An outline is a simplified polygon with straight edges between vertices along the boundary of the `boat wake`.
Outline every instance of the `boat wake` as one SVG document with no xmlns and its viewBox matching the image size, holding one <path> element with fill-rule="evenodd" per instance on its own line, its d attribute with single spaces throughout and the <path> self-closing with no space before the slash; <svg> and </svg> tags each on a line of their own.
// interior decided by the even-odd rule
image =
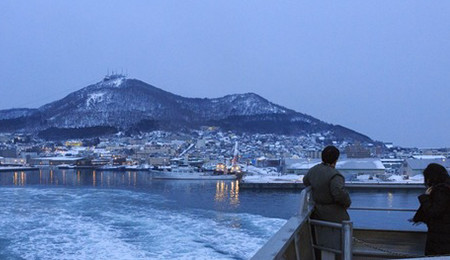
<svg viewBox="0 0 450 260">
<path fill-rule="evenodd" d="M 1 188 L 0 194 L 3 198 L 0 203 L 2 210 L 0 214 L 1 235 L 0 246 L 0 257 L 8 259 L 163 259 L 171 258 L 182 259 L 249 259 L 287 220 L 266 217 L 244 213 L 225 213 L 212 210 L 185 208 L 180 209 L 169 205 L 175 203 L 159 195 L 127 190 L 110 190 L 83 188 Z"/>
</svg>

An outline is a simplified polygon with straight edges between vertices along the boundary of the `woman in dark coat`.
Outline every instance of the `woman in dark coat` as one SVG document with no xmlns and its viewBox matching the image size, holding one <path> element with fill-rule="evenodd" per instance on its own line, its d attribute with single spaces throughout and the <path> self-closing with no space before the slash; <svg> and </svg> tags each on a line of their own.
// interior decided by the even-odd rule
<svg viewBox="0 0 450 260">
<path fill-rule="evenodd" d="M 426 192 L 418 197 L 420 202 L 420 206 L 413 219 L 414 223 L 422 222 L 426 223 L 428 228 L 425 250 L 425 255 L 450 255 L 450 178 L 446 169 L 441 164 L 432 163 L 423 171 L 425 184 L 428 188 Z"/>
</svg>

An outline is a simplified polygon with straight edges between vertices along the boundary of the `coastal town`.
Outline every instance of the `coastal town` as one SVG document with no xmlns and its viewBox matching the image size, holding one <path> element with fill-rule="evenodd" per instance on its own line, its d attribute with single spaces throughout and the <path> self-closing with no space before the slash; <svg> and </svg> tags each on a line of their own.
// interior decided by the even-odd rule
<svg viewBox="0 0 450 260">
<path fill-rule="evenodd" d="M 450 148 L 425 149 L 397 147 L 390 143 L 351 143 L 347 141 L 334 141 L 326 137 L 327 133 L 300 136 L 290 136 L 271 134 L 238 134 L 230 131 L 226 132 L 214 127 L 206 127 L 202 130 L 183 132 L 173 132 L 155 131 L 138 135 L 128 135 L 121 133 L 102 138 L 92 138 L 48 141 L 23 134 L 0 134 L 0 171 L 36 169 L 36 167 L 65 167 L 72 168 L 142 170 L 169 168 L 173 166 L 188 165 L 199 171 L 214 171 L 218 165 L 231 167 L 233 163 L 239 165 L 247 182 L 261 181 L 261 177 L 271 176 L 284 181 L 302 181 L 298 176 L 304 175 L 311 167 L 320 162 L 320 151 L 325 146 L 331 144 L 339 148 L 342 154 L 336 168 L 345 176 L 347 181 L 362 181 L 373 182 L 400 181 L 423 182 L 421 174 L 426 165 L 433 162 L 440 163 L 450 170 Z"/>
</svg>

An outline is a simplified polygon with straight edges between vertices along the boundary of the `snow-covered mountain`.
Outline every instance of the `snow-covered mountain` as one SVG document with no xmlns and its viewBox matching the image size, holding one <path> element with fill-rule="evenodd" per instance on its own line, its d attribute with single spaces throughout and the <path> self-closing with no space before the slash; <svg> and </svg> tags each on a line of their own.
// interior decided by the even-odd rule
<svg viewBox="0 0 450 260">
<path fill-rule="evenodd" d="M 319 132 L 328 132 L 334 139 L 344 139 L 364 141 L 372 141 L 368 137 L 341 126 L 337 126 L 323 122 L 315 118 L 275 104 L 256 94 L 252 93 L 229 95 L 219 98 L 188 98 L 170 93 L 135 79 L 129 79 L 120 75 L 106 76 L 102 81 L 74 92 L 62 99 L 45 105 L 37 109 L 13 109 L 0 111 L 0 131 L 27 131 L 36 132 L 48 129 L 65 129 L 105 127 L 109 129 L 147 131 L 159 129 L 169 130 L 184 129 L 194 129 L 203 126 L 217 126 L 227 130 L 233 130 L 243 132 L 255 132 L 293 134 L 301 134 Z"/>
</svg>

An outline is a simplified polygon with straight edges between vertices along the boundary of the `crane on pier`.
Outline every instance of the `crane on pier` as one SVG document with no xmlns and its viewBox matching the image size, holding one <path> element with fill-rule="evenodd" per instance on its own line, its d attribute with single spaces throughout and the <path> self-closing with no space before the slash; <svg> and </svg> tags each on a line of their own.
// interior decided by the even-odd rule
<svg viewBox="0 0 450 260">
<path fill-rule="evenodd" d="M 229 172 L 232 174 L 239 174 L 243 171 L 241 171 L 241 167 L 237 164 L 238 160 L 238 143 L 237 141 L 235 142 L 234 153 L 233 158 L 231 162 L 232 162 L 232 164 Z"/>
<path fill-rule="evenodd" d="M 231 161 L 231 166 L 230 166 L 225 163 L 219 163 L 216 165 L 216 169 L 213 171 L 217 174 L 234 174 L 238 175 L 238 176 L 242 174 L 242 172 L 241 168 L 238 164 L 238 154 L 239 156 L 238 147 L 238 143 L 236 140 L 234 148 L 233 157 Z"/>
</svg>

